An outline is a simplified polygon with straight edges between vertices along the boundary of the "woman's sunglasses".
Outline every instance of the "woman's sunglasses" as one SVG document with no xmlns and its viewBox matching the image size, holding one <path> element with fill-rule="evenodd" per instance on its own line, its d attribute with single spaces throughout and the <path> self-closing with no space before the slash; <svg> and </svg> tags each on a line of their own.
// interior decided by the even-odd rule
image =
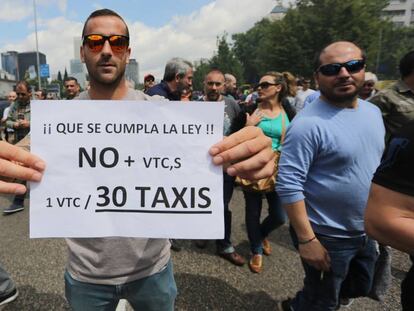
<svg viewBox="0 0 414 311">
<path fill-rule="evenodd" d="M 343 66 L 350 74 L 359 72 L 361 70 L 365 67 L 365 61 L 363 60 L 353 60 L 343 63 L 336 63 L 323 65 L 318 68 L 317 71 L 326 76 L 333 76 L 337 75 L 340 71 Z"/>
<path fill-rule="evenodd" d="M 259 87 L 262 89 L 266 89 L 270 87 L 271 86 L 279 85 L 277 83 L 263 82 L 258 84 L 257 84 L 255 88 L 256 91 Z"/>
<path fill-rule="evenodd" d="M 91 34 L 83 37 L 83 44 L 87 46 L 92 52 L 99 53 L 103 48 L 106 41 L 108 41 L 110 45 L 113 52 L 116 53 L 121 53 L 125 52 L 129 45 L 129 37 L 122 35 L 116 35 L 106 36 L 98 34 Z"/>
</svg>

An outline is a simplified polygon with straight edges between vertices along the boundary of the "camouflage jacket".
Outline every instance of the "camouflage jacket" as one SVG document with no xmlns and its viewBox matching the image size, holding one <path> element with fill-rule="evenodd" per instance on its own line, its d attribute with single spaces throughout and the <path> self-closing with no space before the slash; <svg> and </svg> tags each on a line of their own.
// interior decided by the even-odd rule
<svg viewBox="0 0 414 311">
<path fill-rule="evenodd" d="M 10 107 L 6 122 L 6 127 L 9 128 L 13 129 L 16 136 L 15 138 L 16 142 L 26 136 L 30 131 L 30 127 L 28 128 L 24 128 L 14 129 L 14 126 L 13 128 L 15 122 L 22 119 L 27 120 L 30 122 L 30 103 L 26 105 L 22 105 L 19 101 L 15 101 Z"/>
<path fill-rule="evenodd" d="M 382 113 L 386 130 L 386 135 L 387 139 L 394 134 L 405 124 L 414 119 L 414 90 L 411 90 L 401 79 L 390 87 L 379 92 L 372 98 L 369 101 L 378 106 Z"/>
</svg>

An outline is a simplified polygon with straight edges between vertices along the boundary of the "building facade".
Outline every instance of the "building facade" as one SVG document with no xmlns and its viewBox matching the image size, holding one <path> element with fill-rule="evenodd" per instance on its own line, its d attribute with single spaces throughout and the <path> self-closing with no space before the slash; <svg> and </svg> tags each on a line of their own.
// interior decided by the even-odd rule
<svg viewBox="0 0 414 311">
<path fill-rule="evenodd" d="M 393 23 L 399 26 L 407 26 L 414 25 L 414 0 L 390 0 L 388 5 L 383 11 L 383 16 L 390 19 Z"/>
<path fill-rule="evenodd" d="M 22 53 L 18 53 L 18 74 L 19 80 L 24 79 L 26 74 L 31 66 L 34 66 L 36 74 L 38 72 L 37 63 L 37 53 L 35 52 L 24 52 Z M 40 64 L 46 64 L 46 57 L 44 53 L 39 52 L 39 60 Z"/>
<path fill-rule="evenodd" d="M 1 62 L 3 70 L 12 75 L 16 78 L 15 79 L 19 80 L 19 69 L 18 56 L 18 52 L 14 51 L 6 51 L 8 52 L 1 53 Z"/>
<path fill-rule="evenodd" d="M 129 62 L 126 67 L 125 73 L 126 79 L 134 84 L 134 87 L 138 86 L 139 82 L 139 65 L 136 59 L 131 58 L 130 60 L 129 58 Z"/>
</svg>

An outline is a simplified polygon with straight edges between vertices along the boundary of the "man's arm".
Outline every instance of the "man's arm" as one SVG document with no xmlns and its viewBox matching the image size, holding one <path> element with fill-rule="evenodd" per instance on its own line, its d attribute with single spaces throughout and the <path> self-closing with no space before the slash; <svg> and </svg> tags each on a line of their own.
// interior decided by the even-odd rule
<svg viewBox="0 0 414 311">
<path fill-rule="evenodd" d="M 41 159 L 17 146 L 14 146 L 3 141 L 0 141 L 0 180 L 0 193 L 7 193 L 22 194 L 26 192 L 26 187 L 18 183 L 14 183 L 7 178 L 31 181 L 40 181 L 42 177 L 42 174 L 45 168 L 45 164 Z"/>
<path fill-rule="evenodd" d="M 304 200 L 301 200 L 294 203 L 284 205 L 284 207 L 287 212 L 290 222 L 294 229 L 299 242 L 298 247 L 299 254 L 304 261 L 318 270 L 329 271 L 330 267 L 330 258 L 327 251 L 317 239 L 309 221 Z"/>
<path fill-rule="evenodd" d="M 383 244 L 388 245 L 400 250 L 414 255 L 414 197 L 394 191 L 373 183 L 371 189 L 365 216 L 365 228 L 368 234 Z"/>
<path fill-rule="evenodd" d="M 239 176 L 248 179 L 255 180 L 271 176 L 274 171 L 274 154 L 271 148 L 271 139 L 264 135 L 261 129 L 253 126 L 249 126 L 242 129 L 225 138 L 220 142 L 212 146 L 209 151 L 215 165 L 222 165 L 226 168 L 226 172 L 231 176 Z"/>
<path fill-rule="evenodd" d="M 283 144 L 279 165 L 279 169 L 276 187 L 277 192 L 288 215 L 291 224 L 299 240 L 298 251 L 303 260 L 318 270 L 328 271 L 330 267 L 330 259 L 327 251 L 316 238 L 310 223 L 305 204 L 304 185 L 308 177 L 309 170 L 317 155 L 320 144 L 319 132 L 313 120 L 302 118 L 294 121 L 289 127 L 287 131 L 285 140 Z"/>
</svg>

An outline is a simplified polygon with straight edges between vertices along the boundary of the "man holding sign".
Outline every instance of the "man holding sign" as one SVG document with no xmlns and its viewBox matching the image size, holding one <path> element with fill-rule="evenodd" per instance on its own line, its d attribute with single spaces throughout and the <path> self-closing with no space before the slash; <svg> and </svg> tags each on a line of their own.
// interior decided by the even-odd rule
<svg viewBox="0 0 414 311">
<path fill-rule="evenodd" d="M 66 297 L 73 310 L 115 310 L 119 299 L 126 299 L 136 310 L 173 310 L 176 290 L 170 257 L 170 246 L 167 239 L 128 238 L 109 238 L 77 239 L 67 239 L 69 254 L 67 268 L 65 275 L 66 289 Z M 103 8 L 92 13 L 85 22 L 83 33 L 83 44 L 81 48 L 81 56 L 87 67 L 90 79 L 90 90 L 80 94 L 79 99 L 145 100 L 150 98 L 141 92 L 129 89 L 124 78 L 125 67 L 130 55 L 128 27 L 117 13 Z M 258 128 L 251 127 L 234 134 L 211 147 L 209 152 L 215 165 L 224 165 L 229 175 L 233 176 L 237 175 L 247 178 L 256 179 L 268 176 L 273 172 L 273 155 L 270 142 Z M 45 166 L 44 162 L 37 157 L 4 142 L 0 142 L 0 172 L 5 176 L 28 180 L 39 181 Z M 24 193 L 25 186 L 0 181 L 0 192 L 9 193 Z M 25 165 L 20 167 L 16 162 Z"/>
</svg>

